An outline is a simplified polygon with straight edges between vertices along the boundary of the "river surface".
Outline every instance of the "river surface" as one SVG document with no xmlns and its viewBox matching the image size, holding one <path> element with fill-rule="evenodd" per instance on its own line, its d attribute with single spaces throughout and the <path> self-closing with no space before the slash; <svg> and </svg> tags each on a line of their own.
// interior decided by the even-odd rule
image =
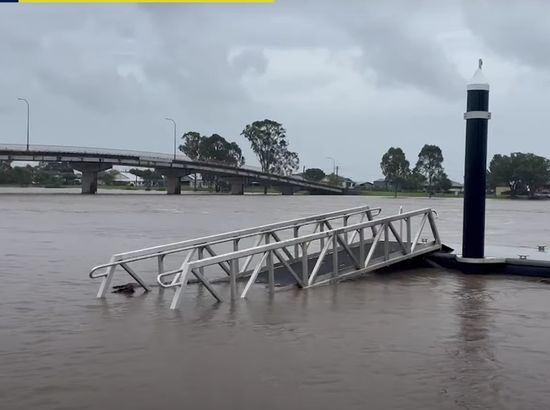
<svg viewBox="0 0 550 410">
<path fill-rule="evenodd" d="M 272 298 L 264 291 L 250 292 L 250 298 L 241 302 L 215 304 L 209 294 L 199 293 L 183 300 L 180 311 L 169 311 L 171 291 L 127 296 L 109 293 L 105 300 L 94 299 L 99 283 L 86 277 L 91 266 L 107 261 L 112 253 L 365 204 L 384 207 L 384 216 L 396 212 L 401 204 L 407 210 L 431 206 L 439 211 L 438 225 L 444 243 L 460 244 L 462 200 L 359 197 L 245 195 L 241 197 L 202 195 L 129 195 L 18 194 L 0 194 L 0 409 L 316 409 L 547 409 L 550 402 L 550 286 L 534 278 L 465 275 L 429 269 L 370 275 L 363 279 L 305 291 L 277 292 Z M 548 202 L 488 200 L 487 242 L 493 245 L 534 246 L 550 242 L 550 211 Z"/>
</svg>

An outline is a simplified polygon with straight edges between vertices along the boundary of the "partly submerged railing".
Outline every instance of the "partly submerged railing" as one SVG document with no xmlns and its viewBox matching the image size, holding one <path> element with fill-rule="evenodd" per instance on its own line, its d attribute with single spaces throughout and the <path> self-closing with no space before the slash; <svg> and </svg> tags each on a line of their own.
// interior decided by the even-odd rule
<svg viewBox="0 0 550 410">
<path fill-rule="evenodd" d="M 175 309 L 180 305 L 184 289 L 192 276 L 206 287 L 218 301 L 222 299 L 212 284 L 221 277 L 212 278 L 213 268 L 218 268 L 215 272 L 225 274 L 225 280 L 229 280 L 232 300 L 238 297 L 237 279 L 241 277 L 248 277 L 248 282 L 239 297 L 244 298 L 261 273 L 266 274 L 269 288 L 273 292 L 275 285 L 275 272 L 287 272 L 302 289 L 345 279 L 430 252 L 441 249 L 441 242 L 435 221 L 436 212 L 429 208 L 403 213 L 374 220 L 381 209 L 364 206 L 354 208 L 276 223 L 113 255 L 109 263 L 94 267 L 90 273 L 90 278 L 103 278 L 97 297 L 104 297 L 119 265 L 145 289 L 150 288 L 136 271 L 134 265 L 139 262 L 153 259 L 157 259 L 157 282 L 161 288 L 176 288 L 170 308 Z M 164 270 L 164 259 L 169 255 L 177 256 L 178 269 Z M 429 238 L 422 236 L 427 222 L 430 228 Z"/>
<path fill-rule="evenodd" d="M 239 270 L 239 260 L 245 258 L 249 261 L 256 256 L 255 265 L 240 297 L 244 299 L 262 270 L 267 271 L 269 289 L 273 292 L 275 284 L 275 265 L 276 261 L 292 275 L 299 287 L 304 288 L 322 285 L 334 281 L 346 279 L 418 256 L 441 249 L 441 242 L 435 222 L 435 211 L 429 208 L 419 210 L 331 229 L 323 232 L 319 232 L 222 254 L 193 260 L 196 251 L 190 251 L 179 269 L 157 275 L 157 281 L 162 288 L 176 288 L 170 308 L 177 309 L 181 302 L 184 288 L 188 282 L 190 275 L 194 275 L 210 292 L 219 301 L 223 300 L 204 274 L 204 268 L 224 264 L 229 266 L 231 297 L 237 298 L 237 278 L 245 274 L 249 264 Z M 332 270 L 321 275 L 321 267 L 329 253 L 332 258 Z M 342 253 L 350 259 L 351 265 L 342 267 L 338 260 Z M 432 239 L 424 238 L 420 241 L 427 221 L 430 227 Z M 316 242 L 320 243 L 320 252 L 313 254 L 309 252 L 310 246 Z M 170 282 L 163 282 L 170 275 L 174 276 Z M 398 228 L 393 224 L 398 222 L 402 225 Z M 417 220 L 414 228 L 412 220 Z M 399 232 L 404 230 L 404 236 Z"/>
<path fill-rule="evenodd" d="M 181 273 L 182 268 L 165 271 L 165 258 L 170 255 L 183 255 L 180 261 L 181 265 L 190 262 L 193 258 L 201 260 L 205 258 L 205 253 L 210 258 L 216 257 L 221 252 L 226 253 L 230 251 L 235 252 L 260 246 L 264 242 L 281 242 L 285 235 L 295 238 L 309 234 L 333 229 L 333 225 L 339 225 L 346 226 L 358 219 L 359 222 L 370 221 L 381 212 L 381 208 L 371 208 L 367 206 L 361 206 L 352 208 L 285 221 L 209 236 L 142 249 L 113 255 L 108 263 L 96 266 L 89 273 L 90 279 L 103 278 L 98 292 L 97 297 L 104 297 L 114 277 L 117 267 L 120 267 L 132 277 L 146 290 L 150 290 L 146 283 L 136 271 L 134 265 L 139 262 L 153 259 L 157 259 L 157 275 L 161 278 Z M 226 261 L 219 261 L 218 265 L 227 276 L 233 277 L 231 264 Z M 245 273 L 252 262 L 254 255 L 250 255 L 239 270 Z M 287 257 L 292 258 L 291 252 L 286 247 L 283 251 Z M 293 249 L 295 258 L 299 252 L 298 245 Z M 314 232 L 303 232 L 308 229 Z"/>
</svg>

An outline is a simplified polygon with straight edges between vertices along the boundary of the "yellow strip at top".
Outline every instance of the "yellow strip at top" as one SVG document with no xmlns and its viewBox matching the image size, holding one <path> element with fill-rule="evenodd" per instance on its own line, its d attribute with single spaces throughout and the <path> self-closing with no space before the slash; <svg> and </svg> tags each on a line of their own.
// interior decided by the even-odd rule
<svg viewBox="0 0 550 410">
<path fill-rule="evenodd" d="M 276 0 L 18 0 L 19 3 L 275 3 Z"/>
</svg>

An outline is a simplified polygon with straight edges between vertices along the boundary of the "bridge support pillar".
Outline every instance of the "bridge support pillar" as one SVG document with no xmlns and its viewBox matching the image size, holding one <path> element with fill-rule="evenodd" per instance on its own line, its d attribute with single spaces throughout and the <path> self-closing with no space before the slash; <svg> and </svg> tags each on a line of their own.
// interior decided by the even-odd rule
<svg viewBox="0 0 550 410">
<path fill-rule="evenodd" d="M 283 186 L 279 186 L 279 190 L 281 191 L 282 195 L 294 195 L 295 187 L 288 185 L 281 185 Z"/>
<path fill-rule="evenodd" d="M 163 176 L 165 180 L 166 189 L 168 195 L 177 195 L 181 194 L 181 177 L 189 175 L 193 171 L 186 169 L 178 169 L 167 168 L 163 169 L 157 169 Z"/>
<path fill-rule="evenodd" d="M 172 195 L 177 195 L 181 194 L 181 176 L 172 175 L 169 175 L 165 176 L 165 181 L 167 192 L 167 194 Z"/>
<path fill-rule="evenodd" d="M 97 163 L 78 163 L 73 165 L 74 168 L 82 173 L 81 182 L 81 194 L 94 194 L 97 192 L 98 180 L 98 172 L 104 171 L 111 168 L 113 164 Z"/>
<path fill-rule="evenodd" d="M 246 178 L 242 177 L 230 177 L 228 178 L 224 178 L 224 179 L 231 187 L 231 195 L 243 195 L 244 193 L 244 188 L 246 184 Z"/>
</svg>

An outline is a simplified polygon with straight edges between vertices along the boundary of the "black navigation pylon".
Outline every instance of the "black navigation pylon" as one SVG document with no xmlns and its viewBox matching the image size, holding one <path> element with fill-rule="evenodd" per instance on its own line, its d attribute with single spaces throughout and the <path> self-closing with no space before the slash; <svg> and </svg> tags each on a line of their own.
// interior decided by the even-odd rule
<svg viewBox="0 0 550 410">
<path fill-rule="evenodd" d="M 489 85 L 482 72 L 482 60 L 480 59 L 478 68 L 467 86 L 467 108 L 464 118 L 466 122 L 466 138 L 465 161 L 464 188 L 463 230 L 462 247 L 462 258 L 484 258 L 485 217 L 487 152 L 487 141 L 488 121 L 491 117 L 489 110 Z"/>
</svg>

